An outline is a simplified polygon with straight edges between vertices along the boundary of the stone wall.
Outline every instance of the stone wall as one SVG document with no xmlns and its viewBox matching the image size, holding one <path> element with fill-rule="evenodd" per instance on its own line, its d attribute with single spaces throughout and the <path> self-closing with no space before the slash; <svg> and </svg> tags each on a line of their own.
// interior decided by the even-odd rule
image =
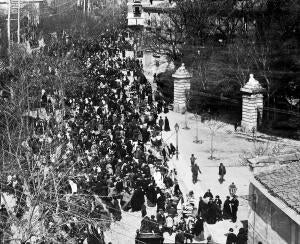
<svg viewBox="0 0 300 244">
<path fill-rule="evenodd" d="M 249 166 L 251 171 L 255 174 L 266 171 L 267 170 L 273 170 L 279 167 L 283 164 L 289 163 L 290 162 L 299 161 L 300 157 L 300 153 L 295 152 L 297 153 L 292 152 L 294 153 L 289 153 L 280 155 L 272 156 L 262 156 L 250 159 L 248 159 Z"/>
<path fill-rule="evenodd" d="M 300 227 L 292 220 L 279 208 L 264 195 L 254 184 L 250 183 L 249 190 L 249 206 L 250 208 L 248 222 L 249 229 L 248 240 L 248 244 L 256 244 L 260 241 L 265 244 L 296 244 L 300 243 Z"/>
</svg>

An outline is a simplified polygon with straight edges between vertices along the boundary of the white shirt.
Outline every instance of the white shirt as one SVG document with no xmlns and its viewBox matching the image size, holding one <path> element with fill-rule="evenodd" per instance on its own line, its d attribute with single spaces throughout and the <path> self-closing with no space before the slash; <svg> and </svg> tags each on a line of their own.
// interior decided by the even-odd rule
<svg viewBox="0 0 300 244">
<path fill-rule="evenodd" d="M 173 227 L 174 222 L 172 217 L 168 216 L 166 219 L 166 226 L 170 228 Z"/>
<path fill-rule="evenodd" d="M 69 180 L 69 184 L 70 184 L 72 190 L 72 194 L 75 193 L 77 193 L 77 184 L 75 183 L 71 180 Z"/>
<path fill-rule="evenodd" d="M 177 226 L 179 224 L 180 218 L 177 216 L 176 215 L 173 219 L 173 224 Z"/>
</svg>

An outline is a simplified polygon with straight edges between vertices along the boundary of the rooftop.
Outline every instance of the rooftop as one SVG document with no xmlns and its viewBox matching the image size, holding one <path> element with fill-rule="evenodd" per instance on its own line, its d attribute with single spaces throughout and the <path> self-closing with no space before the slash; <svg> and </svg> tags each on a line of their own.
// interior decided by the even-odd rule
<svg viewBox="0 0 300 244">
<path fill-rule="evenodd" d="M 268 191 L 270 195 L 281 200 L 283 202 L 290 208 L 300 214 L 300 161 L 296 161 L 282 166 L 276 169 L 260 173 L 255 175 L 255 179 L 261 183 Z"/>
</svg>

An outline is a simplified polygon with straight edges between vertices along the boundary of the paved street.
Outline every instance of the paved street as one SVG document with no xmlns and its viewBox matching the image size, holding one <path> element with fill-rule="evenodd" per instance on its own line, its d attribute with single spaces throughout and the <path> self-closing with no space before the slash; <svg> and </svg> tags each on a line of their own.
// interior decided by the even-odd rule
<svg viewBox="0 0 300 244">
<path fill-rule="evenodd" d="M 209 188 L 214 195 L 219 195 L 223 202 L 229 193 L 228 188 L 233 181 L 238 188 L 237 193 L 240 204 L 237 223 L 233 223 L 227 220 L 218 222 L 214 225 L 210 225 L 206 224 L 206 236 L 210 233 L 217 243 L 226 243 L 226 237 L 224 234 L 228 232 L 229 228 L 233 228 L 235 233 L 238 233 L 238 229 L 243 226 L 240 221 L 248 219 L 249 215 L 248 203 L 246 197 L 248 194 L 249 180 L 252 176 L 248 166 L 243 166 L 241 157 L 244 152 L 252 152 L 254 149 L 254 143 L 249 141 L 242 137 L 236 136 L 232 125 L 225 125 L 217 132 L 214 140 L 214 144 L 216 149 L 215 156 L 218 160 L 209 160 L 210 138 L 209 131 L 204 123 L 198 122 L 198 127 L 199 139 L 204 142 L 200 144 L 193 143 L 196 133 L 197 126 L 192 114 L 188 115 L 188 123 L 190 130 L 182 129 L 185 125 L 184 115 L 176 113 L 171 111 L 167 116 L 170 122 L 171 132 L 163 132 L 163 137 L 168 143 L 172 142 L 176 146 L 176 137 L 174 127 L 175 123 L 181 124 L 178 136 L 179 140 L 179 159 L 172 158 L 169 165 L 177 169 L 179 180 L 182 190 L 186 193 L 191 190 L 193 190 L 197 199 L 205 193 Z M 198 183 L 194 185 L 192 182 L 192 175 L 190 167 L 190 156 L 193 153 L 197 159 L 196 162 L 200 167 L 202 174 L 198 176 Z M 220 184 L 218 180 L 218 167 L 221 162 L 225 165 L 227 172 L 224 183 Z M 285 139 L 281 141 L 287 145 L 286 150 L 290 147 L 299 146 L 298 142 Z M 270 148 L 274 145 L 280 142 L 270 142 Z"/>
<path fill-rule="evenodd" d="M 217 134 L 215 138 L 215 145 L 217 150 L 215 153 L 217 160 L 209 160 L 210 137 L 208 134 L 208 130 L 202 122 L 198 122 L 199 135 L 199 139 L 203 141 L 202 145 L 193 142 L 196 134 L 196 122 L 189 118 L 189 124 L 190 130 L 182 129 L 185 123 L 183 115 L 171 112 L 168 115 L 170 126 L 173 129 L 176 122 L 182 126 L 179 132 L 179 159 L 172 158 L 169 164 L 177 169 L 180 184 L 183 188 L 182 190 L 186 193 L 191 190 L 193 190 L 197 199 L 205 193 L 208 188 L 215 195 L 219 195 L 223 202 L 228 194 L 228 187 L 233 181 L 238 188 L 237 195 L 248 195 L 249 180 L 251 173 L 247 166 L 241 166 L 240 159 L 240 155 L 242 151 L 251 148 L 251 143 L 241 138 L 237 138 L 232 134 L 226 133 L 226 130 L 232 130 L 231 126 L 226 125 Z M 237 233 L 242 224 L 238 221 L 236 224 L 229 221 L 222 221 L 212 225 L 206 225 L 206 231 L 205 236 L 211 234 L 214 240 L 218 243 L 226 243 L 226 238 L 225 234 L 231 226 Z M 192 184 L 192 175 L 190 167 L 190 157 L 192 153 L 197 157 L 196 163 L 200 166 L 202 173 L 198 178 L 198 183 Z M 247 202 L 240 198 L 240 207 L 238 213 L 238 219 L 241 220 L 247 219 L 248 211 Z M 218 166 L 221 161 L 227 169 L 224 184 L 220 184 L 218 180 Z M 171 136 L 174 132 L 174 128 L 173 131 L 163 134 L 164 138 L 169 138 L 168 142 L 176 143 L 176 135 Z M 187 117 L 192 118 L 192 114 Z"/>
<path fill-rule="evenodd" d="M 228 186 L 233 182 L 236 183 L 238 199 L 240 204 L 238 212 L 238 220 L 235 224 L 228 220 L 220 221 L 213 225 L 205 224 L 205 237 L 211 234 L 216 243 L 225 244 L 227 239 L 224 234 L 228 232 L 229 228 L 233 228 L 235 233 L 243 226 L 241 220 L 248 220 L 249 214 L 248 203 L 246 199 L 248 194 L 249 180 L 252 175 L 248 167 L 243 163 L 241 158 L 244 152 L 250 152 L 254 150 L 254 143 L 241 136 L 237 135 L 233 132 L 234 129 L 232 125 L 225 125 L 215 134 L 214 143 L 216 150 L 214 156 L 218 159 L 214 160 L 209 159 L 210 140 L 209 131 L 204 123 L 198 122 L 198 131 L 199 139 L 204 142 L 201 144 L 194 143 L 196 132 L 196 122 L 192 114 L 187 115 L 189 130 L 185 130 L 185 115 L 171 111 L 166 114 L 160 114 L 161 117 L 167 116 L 169 120 L 171 132 L 163 132 L 163 138 L 166 143 L 172 143 L 176 146 L 176 135 L 174 127 L 177 122 L 180 126 L 178 135 L 179 141 L 179 158 L 177 161 L 175 156 L 168 162 L 170 169 L 177 168 L 179 184 L 184 194 L 186 194 L 193 189 L 197 201 L 209 188 L 214 196 L 218 194 L 223 202 L 229 194 Z M 121 222 L 113 225 L 110 232 L 106 232 L 107 240 L 113 241 L 113 243 L 121 244 L 120 240 L 126 240 L 131 243 L 135 236 L 135 232 L 140 226 L 141 217 L 140 213 L 123 212 L 123 218 Z M 199 165 L 202 172 L 198 177 L 198 183 L 192 184 L 192 175 L 190 167 L 190 157 L 193 153 L 197 159 L 196 162 Z M 225 165 L 226 169 L 225 181 L 221 185 L 218 179 L 218 167 L 221 162 Z M 155 213 L 156 208 L 147 208 L 148 216 Z M 174 236 L 166 236 L 165 243 L 174 241 Z M 292 147 L 292 141 L 284 140 L 284 142 Z"/>
</svg>

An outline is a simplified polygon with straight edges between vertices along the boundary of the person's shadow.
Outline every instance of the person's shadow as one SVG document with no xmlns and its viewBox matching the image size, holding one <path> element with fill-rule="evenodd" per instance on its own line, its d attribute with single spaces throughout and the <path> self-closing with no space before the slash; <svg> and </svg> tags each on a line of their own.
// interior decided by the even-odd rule
<svg viewBox="0 0 300 244">
<path fill-rule="evenodd" d="M 218 180 L 221 185 L 225 180 L 224 178 L 222 179 L 223 178 L 219 178 L 219 180 Z"/>
</svg>

